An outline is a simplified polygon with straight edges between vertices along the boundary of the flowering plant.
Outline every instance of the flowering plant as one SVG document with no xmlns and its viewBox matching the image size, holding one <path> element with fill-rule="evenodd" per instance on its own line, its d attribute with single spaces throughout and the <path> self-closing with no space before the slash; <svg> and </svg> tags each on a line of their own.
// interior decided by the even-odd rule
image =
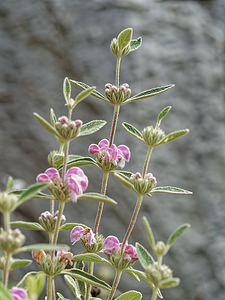
<svg viewBox="0 0 225 300">
<path fill-rule="evenodd" d="M 66 284 L 70 289 L 73 295 L 73 299 L 98 300 L 97 296 L 104 297 L 100 290 L 106 290 L 107 299 L 125 300 L 129 299 L 138 300 L 142 298 L 141 292 L 132 290 L 119 295 L 117 290 L 121 276 L 125 272 L 130 275 L 132 279 L 137 281 L 144 280 L 152 291 L 151 300 L 162 298 L 163 289 L 178 286 L 179 278 L 174 277 L 170 268 L 163 263 L 163 259 L 175 241 L 190 225 L 184 224 L 177 228 L 168 239 L 166 243 L 162 241 L 156 242 L 152 230 L 146 217 L 143 218 L 144 226 L 154 257 L 138 242 L 134 245 L 128 243 L 142 204 L 143 198 L 154 193 L 191 194 L 191 192 L 180 188 L 169 186 L 157 186 L 157 182 L 152 173 L 148 173 L 150 159 L 153 149 L 158 146 L 172 141 L 188 133 L 187 129 L 177 131 L 167 134 L 160 128 L 161 122 L 172 107 L 168 106 L 159 113 L 155 126 L 147 126 L 141 132 L 130 124 L 123 122 L 125 130 L 147 146 L 147 152 L 142 171 L 132 172 L 120 170 L 129 162 L 131 154 L 129 147 L 125 145 L 115 146 L 114 141 L 120 109 L 124 104 L 158 95 L 170 89 L 175 86 L 172 84 L 147 90 L 132 96 L 130 87 L 127 83 L 119 84 L 119 76 L 121 59 L 141 46 L 142 38 L 132 39 L 132 28 L 127 28 L 111 41 L 111 51 L 116 57 L 116 76 L 115 85 L 108 82 L 105 86 L 105 96 L 85 83 L 65 78 L 63 85 L 63 92 L 69 115 L 57 118 L 53 109 L 50 110 L 50 123 L 35 112 L 34 115 L 40 124 L 51 134 L 55 136 L 59 144 L 59 150 L 50 152 L 48 159 L 50 167 L 45 171 L 37 176 L 37 183 L 24 190 L 13 191 L 13 179 L 9 177 L 6 191 L 0 193 L 0 211 L 4 217 L 4 227 L 0 229 L 0 249 L 4 254 L 0 260 L 0 267 L 3 271 L 3 280 L 0 286 L 0 299 L 7 300 L 37 299 L 47 280 L 47 286 L 45 300 L 67 300 L 64 296 L 58 292 L 55 283 L 55 276 L 63 276 Z M 136 194 L 137 201 L 122 242 L 115 236 L 104 237 L 100 232 L 100 223 L 105 203 L 113 205 L 118 203 L 106 195 L 109 175 L 115 176 L 119 183 L 124 185 Z M 112 105 L 114 109 L 110 134 L 108 139 L 104 138 L 97 144 L 90 144 L 88 151 L 91 155 L 95 155 L 97 159 L 75 155 L 69 153 L 70 143 L 81 136 L 87 136 L 102 128 L 107 122 L 102 120 L 94 120 L 85 124 L 80 120 L 72 120 L 72 114 L 77 105 L 90 95 Z M 90 200 L 99 202 L 93 229 L 79 223 L 65 223 L 66 219 L 63 214 L 66 203 L 72 201 L 75 205 L 79 205 L 79 200 Z M 49 211 L 42 212 L 39 218 L 39 223 L 22 221 L 10 222 L 10 213 L 23 203 L 31 198 L 44 198 L 50 201 Z M 8 289 L 9 271 L 15 268 L 24 267 L 32 263 L 32 260 L 17 259 L 13 256 L 26 251 L 32 252 L 33 261 L 39 266 L 40 270 L 27 273 L 15 286 Z M 96 192 L 85 192 L 88 188 L 88 178 L 80 167 L 84 165 L 92 165 L 102 170 L 102 185 L 100 193 Z M 49 244 L 38 244 L 23 246 L 26 238 L 19 229 L 11 229 L 15 226 L 26 229 L 43 231 L 49 236 Z M 94 275 L 94 263 L 101 263 L 112 267 L 115 271 L 115 277 L 111 286 L 104 278 L 99 278 Z M 64 230 L 71 230 L 70 236 L 71 242 L 70 246 L 64 245 L 58 244 L 58 234 Z M 69 247 L 79 241 L 84 249 L 83 253 L 74 255 Z M 82 90 L 74 100 L 71 96 L 71 83 Z M 142 271 L 136 268 L 139 263 L 143 267 Z M 48 193 L 41 192 L 48 188 Z"/>
</svg>

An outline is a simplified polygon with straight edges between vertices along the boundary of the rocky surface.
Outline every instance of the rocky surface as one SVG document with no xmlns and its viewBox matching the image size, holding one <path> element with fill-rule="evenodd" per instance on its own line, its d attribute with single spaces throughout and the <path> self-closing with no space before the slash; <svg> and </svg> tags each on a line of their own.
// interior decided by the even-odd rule
<svg viewBox="0 0 225 300">
<path fill-rule="evenodd" d="M 140 50 L 122 59 L 121 82 L 127 82 L 131 85 L 133 93 L 153 87 L 175 82 L 176 88 L 158 96 L 122 107 L 115 144 L 128 144 L 132 151 L 132 160 L 126 168 L 136 172 L 142 167 L 146 150 L 136 139 L 128 135 L 121 126 L 121 122 L 125 120 L 140 129 L 155 122 L 157 114 L 164 106 L 173 105 L 172 110 L 162 126 L 167 133 L 181 128 L 190 128 L 189 135 L 173 143 L 160 147 L 152 155 L 151 170 L 157 178 L 159 185 L 173 185 L 182 187 L 193 191 L 193 196 L 189 197 L 158 195 L 145 200 L 138 222 L 130 241 L 138 241 L 148 247 L 144 234 L 141 216 L 146 215 L 151 223 L 157 239 L 166 239 L 171 232 L 182 223 L 192 223 L 192 229 L 179 240 L 173 248 L 166 262 L 174 269 L 174 275 L 182 278 L 181 286 L 164 292 L 166 300 L 195 300 L 224 299 L 225 287 L 225 261 L 224 250 L 225 246 L 224 157 L 225 136 L 224 129 L 224 91 L 223 87 L 224 75 L 224 18 L 225 6 L 224 1 L 164 1 L 158 2 L 143 0 L 105 1 L 101 0 L 83 1 L 62 1 L 11 0 L 0 3 L 0 35 L 1 39 L 0 48 L 0 121 L 0 178 L 2 187 L 8 174 L 27 184 L 33 183 L 37 174 L 47 168 L 47 155 L 50 150 L 57 149 L 57 142 L 38 125 L 31 113 L 35 111 L 48 119 L 49 107 L 54 107 L 58 116 L 65 113 L 64 101 L 62 95 L 62 81 L 65 76 L 94 85 L 102 92 L 105 83 L 114 81 L 115 59 L 109 51 L 109 42 L 125 27 L 134 27 L 134 37 L 143 36 L 143 44 Z M 135 196 L 111 178 L 108 190 L 108 194 L 120 203 L 116 208 L 106 206 L 101 228 L 103 234 L 117 234 L 121 239 L 135 203 Z M 112 107 L 94 98 L 89 98 L 79 105 L 75 117 L 86 122 L 93 119 L 108 119 L 108 126 L 94 135 L 82 138 L 72 145 L 71 150 L 74 154 L 87 155 L 88 145 L 109 135 Z M 76 205 L 68 204 L 66 211 L 68 221 L 81 221 L 92 227 L 97 205 L 84 202 Z M 37 219 L 41 211 L 48 209 L 48 203 L 43 200 L 32 200 L 18 210 L 13 217 L 28 220 Z M 141 289 L 144 294 L 143 299 L 149 299 L 149 290 L 144 283 L 140 286 L 124 275 L 120 288 L 126 290 L 133 288 Z M 101 173 L 93 168 L 85 168 L 90 180 L 89 191 L 99 191 Z M 44 236 L 28 235 L 29 242 L 41 241 Z M 68 242 L 68 234 L 60 239 Z M 73 89 L 74 95 L 79 90 Z M 22 275 L 15 274 L 14 278 Z"/>
</svg>

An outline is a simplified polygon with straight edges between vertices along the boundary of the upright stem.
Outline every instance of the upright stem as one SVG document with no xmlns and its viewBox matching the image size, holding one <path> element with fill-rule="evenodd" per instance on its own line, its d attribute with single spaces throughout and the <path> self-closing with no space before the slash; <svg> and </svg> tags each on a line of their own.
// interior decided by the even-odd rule
<svg viewBox="0 0 225 300">
<path fill-rule="evenodd" d="M 60 201 L 59 203 L 58 216 L 55 227 L 53 238 L 52 244 L 55 245 L 57 244 L 57 242 L 59 231 L 61 220 L 61 219 L 63 212 L 65 204 L 65 203 Z"/>
<path fill-rule="evenodd" d="M 94 262 L 89 262 L 88 271 L 88 273 L 92 275 L 93 274 L 94 266 Z M 85 300 L 89 300 L 91 289 L 91 285 L 89 284 L 88 283 L 86 293 Z"/>
<path fill-rule="evenodd" d="M 143 195 L 138 195 L 138 196 L 135 208 L 133 212 L 133 214 L 131 218 L 130 223 L 129 225 L 126 233 L 123 240 L 121 251 L 123 253 L 126 243 L 128 240 L 135 225 L 140 208 L 142 203 L 143 197 Z"/>
<path fill-rule="evenodd" d="M 4 215 L 4 224 L 5 230 L 8 234 L 9 233 L 10 227 L 10 213 L 9 212 L 5 212 Z"/>
<path fill-rule="evenodd" d="M 52 276 L 48 276 L 47 285 L 47 300 L 52 300 L 52 291 L 53 277 Z"/>
<path fill-rule="evenodd" d="M 110 147 L 113 143 L 115 135 L 117 124 L 119 114 L 120 106 L 118 105 L 114 105 L 114 111 L 112 123 L 110 135 L 109 141 L 109 145 Z"/>
<path fill-rule="evenodd" d="M 122 271 L 120 270 L 116 270 L 116 274 L 114 280 L 111 291 L 108 297 L 108 300 L 112 300 L 114 296 L 120 280 L 122 273 Z"/>
<path fill-rule="evenodd" d="M 116 72 L 116 80 L 115 80 L 116 82 L 116 86 L 118 89 L 119 85 L 119 79 L 120 67 L 121 57 L 117 57 Z"/>
<path fill-rule="evenodd" d="M 157 300 L 157 297 L 158 289 L 156 286 L 153 291 L 153 293 L 151 299 L 152 300 Z"/>
<path fill-rule="evenodd" d="M 98 233 L 98 230 L 101 218 L 104 205 L 103 201 L 102 203 L 101 201 L 99 204 L 97 213 L 95 222 L 94 231 L 95 234 Z M 107 184 L 109 176 L 109 173 L 108 172 L 104 172 L 102 181 L 101 194 L 105 195 L 106 193 Z"/>
<path fill-rule="evenodd" d="M 5 255 L 5 261 L 3 273 L 3 284 L 7 289 L 8 283 L 9 270 L 9 266 L 11 255 L 12 254 L 7 253 Z"/>
<path fill-rule="evenodd" d="M 144 177 L 146 174 L 149 164 L 151 155 L 153 148 L 154 147 L 149 146 L 148 153 L 147 151 L 146 159 L 144 165 L 142 176 Z"/>
<path fill-rule="evenodd" d="M 67 162 L 69 151 L 69 147 L 70 141 L 68 141 L 65 143 L 64 154 L 64 160 L 62 172 L 62 179 L 64 182 L 65 178 L 66 170 L 67 166 Z"/>
</svg>

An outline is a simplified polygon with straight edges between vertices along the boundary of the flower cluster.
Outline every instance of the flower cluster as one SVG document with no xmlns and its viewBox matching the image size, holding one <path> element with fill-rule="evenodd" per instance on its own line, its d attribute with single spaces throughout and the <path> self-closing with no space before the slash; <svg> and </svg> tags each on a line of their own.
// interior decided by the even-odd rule
<svg viewBox="0 0 225 300">
<path fill-rule="evenodd" d="M 110 145 L 109 141 L 107 139 L 103 139 L 97 144 L 92 144 L 89 146 L 89 150 L 88 150 L 90 154 L 96 154 L 97 156 L 97 162 L 102 169 L 105 170 L 110 170 L 114 169 L 118 166 L 122 169 L 125 165 L 125 161 L 129 163 L 130 157 L 130 151 L 128 147 L 124 145 L 121 145 L 117 146 L 114 144 Z"/>
<path fill-rule="evenodd" d="M 52 233 L 54 231 L 58 216 L 58 212 L 59 213 L 57 210 L 54 214 L 52 214 L 48 211 L 46 211 L 40 214 L 39 221 L 40 225 L 44 228 L 46 232 Z M 61 226 L 65 223 L 66 219 L 64 215 L 62 215 L 61 218 L 60 226 Z"/>
<path fill-rule="evenodd" d="M 61 116 L 63 117 L 58 118 L 58 120 L 55 124 L 55 127 L 57 131 L 62 138 L 66 140 L 70 140 L 78 136 L 80 132 L 80 129 L 83 123 L 81 120 L 72 121 L 67 118 L 66 116 Z"/>
<path fill-rule="evenodd" d="M 16 249 L 20 248 L 24 243 L 25 241 L 25 237 L 18 228 L 14 230 L 10 229 L 8 232 L 3 230 L 1 227 L 0 232 L 0 249 L 4 251 L 9 253 L 13 253 Z"/>
<path fill-rule="evenodd" d="M 137 172 L 130 177 L 130 181 L 133 185 L 136 192 L 142 195 L 146 195 L 150 193 L 151 191 L 157 184 L 156 178 L 154 177 L 152 173 L 147 173 L 144 177 L 138 172 Z"/>
<path fill-rule="evenodd" d="M 105 86 L 105 93 L 106 97 L 110 100 L 111 103 L 120 105 L 129 98 L 130 98 L 131 94 L 131 89 L 130 89 L 128 84 L 126 83 L 124 83 L 118 88 L 110 83 L 107 83 Z"/>
<path fill-rule="evenodd" d="M 58 170 L 54 168 L 50 168 L 45 171 L 45 172 L 38 175 L 37 177 L 37 181 L 38 183 L 45 182 L 50 182 L 49 189 L 51 193 L 52 193 L 56 200 L 61 201 L 68 201 L 72 200 L 73 202 L 77 202 L 77 196 L 82 194 L 87 188 L 88 184 L 88 179 L 87 177 L 81 169 L 77 167 L 72 167 L 66 172 L 64 180 L 61 179 Z"/>
<path fill-rule="evenodd" d="M 10 294 L 12 295 L 13 299 L 14 300 L 18 300 L 27 299 L 28 297 L 27 292 L 22 288 L 21 288 L 14 287 L 10 289 Z"/>
<path fill-rule="evenodd" d="M 142 132 L 142 134 L 145 144 L 152 147 L 157 146 L 162 140 L 165 136 L 165 134 L 163 130 L 157 127 L 155 129 L 153 126 L 149 126 L 145 128 L 144 128 Z"/>
</svg>

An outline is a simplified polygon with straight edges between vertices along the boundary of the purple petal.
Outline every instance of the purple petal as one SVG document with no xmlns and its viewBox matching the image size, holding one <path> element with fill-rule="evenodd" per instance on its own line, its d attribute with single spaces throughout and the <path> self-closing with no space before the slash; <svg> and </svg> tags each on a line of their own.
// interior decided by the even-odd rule
<svg viewBox="0 0 225 300">
<path fill-rule="evenodd" d="M 43 173 L 42 173 L 38 175 L 36 179 L 37 182 L 39 183 L 46 182 L 50 182 L 51 180 L 47 174 Z"/>
<path fill-rule="evenodd" d="M 72 230 L 70 236 L 71 242 L 74 244 L 75 243 L 81 239 L 81 237 L 83 237 L 84 228 L 80 226 L 75 226 Z"/>
<path fill-rule="evenodd" d="M 124 145 L 121 145 L 117 147 L 119 151 L 119 152 L 121 155 L 125 160 L 125 161 L 129 162 L 130 158 L 130 151 L 128 147 Z"/>
<path fill-rule="evenodd" d="M 100 148 L 104 148 L 105 149 L 106 147 L 106 150 L 109 146 L 109 141 L 106 139 L 102 139 L 98 144 L 98 145 Z"/>
<path fill-rule="evenodd" d="M 20 298 L 13 298 L 16 299 L 20 299 L 18 300 L 25 298 L 29 297 L 28 296 L 27 293 L 24 289 L 15 287 L 13 287 L 12 289 L 11 287 L 10 293 L 14 296 L 12 297 L 16 296 Z"/>
<path fill-rule="evenodd" d="M 47 174 L 51 180 L 55 180 L 59 181 L 60 180 L 60 176 L 58 170 L 54 168 L 48 168 L 45 172 L 45 174 Z"/>
<path fill-rule="evenodd" d="M 94 234 L 92 230 L 89 230 L 91 231 L 87 233 L 86 236 L 88 245 L 91 245 L 95 243 L 96 241 L 95 235 Z"/>
<path fill-rule="evenodd" d="M 103 245 L 103 250 L 106 255 L 111 255 L 119 251 L 120 247 L 120 243 L 117 237 L 113 236 L 108 236 L 105 241 Z"/>
<path fill-rule="evenodd" d="M 66 178 L 66 182 L 68 186 L 69 190 L 70 190 L 76 193 L 76 195 L 78 195 L 82 194 L 82 188 L 80 184 L 78 178 L 79 180 L 79 177 L 75 175 L 71 175 L 73 176 L 67 176 Z"/>
<path fill-rule="evenodd" d="M 99 146 L 95 144 L 91 144 L 89 147 L 88 152 L 91 154 L 95 154 L 99 152 L 100 150 Z"/>
<path fill-rule="evenodd" d="M 84 175 L 84 173 L 82 169 L 78 167 L 74 167 L 70 168 L 66 173 L 66 177 L 68 175 L 73 175 L 71 174 L 77 175 L 83 177 Z"/>
<path fill-rule="evenodd" d="M 112 159 L 113 164 L 117 164 L 118 158 L 118 151 L 116 145 L 112 144 L 108 151 L 109 151 L 110 154 Z"/>
<path fill-rule="evenodd" d="M 71 199 L 73 203 L 77 203 L 77 195 L 74 191 L 70 190 L 72 191 L 69 191 L 69 194 Z"/>
</svg>

